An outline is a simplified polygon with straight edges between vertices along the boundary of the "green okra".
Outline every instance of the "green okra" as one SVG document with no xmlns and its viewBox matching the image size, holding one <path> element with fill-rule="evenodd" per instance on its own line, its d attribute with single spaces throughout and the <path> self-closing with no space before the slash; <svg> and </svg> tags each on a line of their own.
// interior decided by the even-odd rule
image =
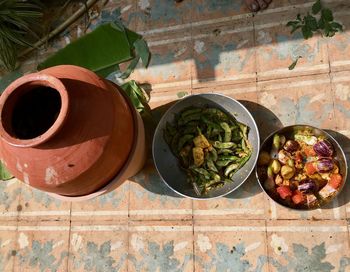
<svg viewBox="0 0 350 272">
<path fill-rule="evenodd" d="M 222 149 L 226 149 L 231 148 L 236 146 L 236 144 L 232 142 L 226 142 L 224 143 L 219 141 L 215 141 L 213 145 L 215 148 Z"/>
<path fill-rule="evenodd" d="M 224 142 L 230 142 L 231 140 L 231 134 L 232 136 L 231 130 L 229 126 L 226 122 L 221 122 L 220 125 L 224 131 L 225 132 L 224 137 Z"/>
</svg>

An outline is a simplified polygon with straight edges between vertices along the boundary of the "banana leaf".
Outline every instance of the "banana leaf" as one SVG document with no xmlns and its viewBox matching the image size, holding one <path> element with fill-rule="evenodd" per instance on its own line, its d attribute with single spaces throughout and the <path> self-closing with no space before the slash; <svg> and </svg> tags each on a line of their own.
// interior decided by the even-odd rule
<svg viewBox="0 0 350 272">
<path fill-rule="evenodd" d="M 140 35 L 122 26 L 112 22 L 99 26 L 93 31 L 76 40 L 57 52 L 46 60 L 38 65 L 38 71 L 55 65 L 68 64 L 84 67 L 93 71 L 103 77 L 105 77 L 113 71 L 119 71 L 119 64 L 134 59 L 138 53 L 134 46 L 134 43 L 143 38 Z M 143 59 L 148 58 L 143 47 L 142 54 Z"/>
</svg>

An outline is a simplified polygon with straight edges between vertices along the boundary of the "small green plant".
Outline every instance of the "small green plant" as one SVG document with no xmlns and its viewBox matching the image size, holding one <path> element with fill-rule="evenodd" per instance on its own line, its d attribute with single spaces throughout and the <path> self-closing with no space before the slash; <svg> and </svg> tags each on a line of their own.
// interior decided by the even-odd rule
<svg viewBox="0 0 350 272">
<path fill-rule="evenodd" d="M 0 0 L 0 65 L 10 71 L 16 68 L 17 57 L 19 49 L 33 46 L 31 42 L 33 38 L 37 39 L 38 37 L 34 29 L 40 26 L 39 20 L 42 16 L 41 5 L 39 1 L 34 0 L 30 1 L 16 0 Z"/>
<path fill-rule="evenodd" d="M 343 27 L 339 22 L 334 21 L 333 12 L 329 9 L 322 6 L 321 0 L 317 0 L 312 6 L 312 10 L 302 17 L 300 14 L 298 14 L 296 20 L 290 21 L 287 23 L 287 27 L 291 27 L 291 34 L 300 29 L 305 40 L 306 39 L 312 38 L 315 33 L 319 33 L 321 35 L 325 37 L 332 37 L 338 32 L 343 31 Z M 293 70 L 301 57 L 299 57 L 289 66 L 289 70 Z"/>
</svg>

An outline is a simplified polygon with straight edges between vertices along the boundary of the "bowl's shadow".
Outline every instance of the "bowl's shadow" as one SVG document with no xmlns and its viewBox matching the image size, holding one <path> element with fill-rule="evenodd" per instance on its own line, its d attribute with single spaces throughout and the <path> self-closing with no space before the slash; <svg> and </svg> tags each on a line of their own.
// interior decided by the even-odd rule
<svg viewBox="0 0 350 272">
<path fill-rule="evenodd" d="M 321 208 L 325 209 L 329 209 L 338 208 L 350 203 L 350 177 L 349 172 L 346 181 L 345 179 L 345 184 L 342 190 L 336 198 L 330 203 L 323 207 Z M 338 132 L 331 130 L 325 130 L 332 136 L 333 136 L 342 148 L 345 154 L 346 159 L 346 163 L 349 167 L 350 163 L 350 139 L 342 134 Z"/>
<path fill-rule="evenodd" d="M 170 107 L 176 103 L 176 101 L 174 101 L 155 108 L 151 111 L 151 115 L 144 115 L 143 118 L 145 126 L 146 134 L 147 158 L 146 164 L 143 170 L 137 175 L 129 180 L 137 183 L 151 193 L 183 198 L 183 197 L 174 192 L 162 181 L 155 168 L 152 157 L 152 139 L 157 125 L 164 114 Z M 283 126 L 277 116 L 271 111 L 263 106 L 253 102 L 241 100 L 240 102 L 247 108 L 252 115 L 258 127 L 261 140 L 262 141 L 270 134 Z M 233 192 L 225 196 L 226 197 L 232 199 L 242 199 L 251 197 L 262 192 L 256 178 L 254 169 L 251 174 L 240 188 Z"/>
</svg>

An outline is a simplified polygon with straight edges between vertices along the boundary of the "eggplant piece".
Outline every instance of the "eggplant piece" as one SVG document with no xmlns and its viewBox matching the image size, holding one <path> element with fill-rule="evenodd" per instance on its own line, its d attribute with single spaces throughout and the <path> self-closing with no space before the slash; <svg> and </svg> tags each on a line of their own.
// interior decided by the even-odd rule
<svg viewBox="0 0 350 272">
<path fill-rule="evenodd" d="M 337 190 L 332 187 L 328 184 L 322 188 L 318 193 L 319 195 L 322 199 L 326 199 L 331 197 L 338 192 L 337 191 Z"/>
</svg>

